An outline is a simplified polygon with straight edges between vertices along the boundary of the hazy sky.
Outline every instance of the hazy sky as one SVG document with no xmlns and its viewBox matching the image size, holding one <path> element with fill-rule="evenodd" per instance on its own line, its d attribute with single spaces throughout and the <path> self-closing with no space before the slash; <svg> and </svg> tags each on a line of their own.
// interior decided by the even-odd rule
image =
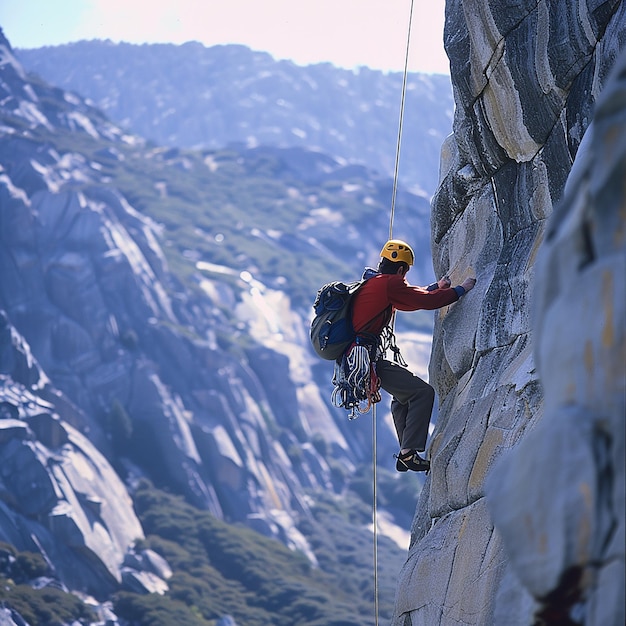
<svg viewBox="0 0 626 626">
<path fill-rule="evenodd" d="M 95 38 L 138 43 L 199 41 L 207 46 L 230 43 L 244 44 L 255 50 L 268 52 L 277 59 L 290 59 L 301 65 L 328 61 L 347 69 L 363 65 L 376 69 L 400 71 L 404 66 L 411 0 L 0 0 L 0 26 L 14 48 L 30 48 Z M 409 70 L 433 73 L 449 73 L 449 65 L 442 46 L 445 0 L 414 0 L 409 63 Z"/>
</svg>

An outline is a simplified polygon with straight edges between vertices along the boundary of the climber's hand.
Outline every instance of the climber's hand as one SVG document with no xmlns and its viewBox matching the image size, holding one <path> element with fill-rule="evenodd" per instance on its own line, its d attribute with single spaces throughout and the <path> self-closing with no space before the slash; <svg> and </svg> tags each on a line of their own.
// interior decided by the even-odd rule
<svg viewBox="0 0 626 626">
<path fill-rule="evenodd" d="M 449 278 L 445 276 L 440 279 L 439 279 L 437 284 L 440 289 L 448 288 L 451 286 L 451 282 Z"/>
<path fill-rule="evenodd" d="M 476 279 L 471 277 L 469 277 L 465 279 L 461 285 L 465 290 L 467 292 L 469 292 L 474 287 L 476 283 Z"/>
</svg>

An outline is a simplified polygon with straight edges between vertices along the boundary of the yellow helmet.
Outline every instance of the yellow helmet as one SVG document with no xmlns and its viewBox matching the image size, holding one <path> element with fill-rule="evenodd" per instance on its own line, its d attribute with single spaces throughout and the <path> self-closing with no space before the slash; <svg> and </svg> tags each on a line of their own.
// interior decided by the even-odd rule
<svg viewBox="0 0 626 626">
<path fill-rule="evenodd" d="M 389 240 L 383 247 L 380 254 L 381 257 L 388 259 L 393 262 L 404 262 L 411 266 L 414 264 L 414 254 L 412 248 L 405 242 L 401 240 Z"/>
</svg>

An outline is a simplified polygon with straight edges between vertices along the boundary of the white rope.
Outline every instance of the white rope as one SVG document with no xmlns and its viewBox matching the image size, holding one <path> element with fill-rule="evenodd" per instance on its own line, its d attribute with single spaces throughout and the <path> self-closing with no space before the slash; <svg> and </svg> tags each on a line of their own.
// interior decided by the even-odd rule
<svg viewBox="0 0 626 626">
<path fill-rule="evenodd" d="M 342 357 L 341 361 L 335 363 L 332 382 L 334 387 L 331 397 L 332 404 L 338 408 L 343 408 L 349 411 L 348 418 L 352 420 L 369 411 L 372 405 L 380 400 L 379 383 L 372 368 L 371 346 L 364 344 L 353 344 Z"/>
<path fill-rule="evenodd" d="M 412 19 L 414 0 L 411 0 L 406 47 L 405 60 L 401 98 L 398 133 L 396 147 L 394 174 L 391 207 L 391 211 L 389 233 L 389 239 L 392 239 L 393 222 L 395 211 L 395 205 L 397 190 L 399 165 L 400 157 L 401 142 L 403 127 L 405 103 L 407 78 L 408 74 L 408 66 L 410 43 Z"/>
<path fill-rule="evenodd" d="M 409 54 L 414 0 L 411 1 L 407 37 L 400 110 L 398 133 L 396 147 L 394 174 L 389 229 L 389 239 L 393 239 L 393 225 L 395 214 L 395 206 L 398 182 L 398 176 L 402 135 L 403 129 Z M 379 596 L 378 573 L 378 535 L 377 512 L 377 448 L 376 425 L 376 404 L 373 404 L 373 425 L 372 442 L 373 454 L 373 524 L 374 560 L 375 626 L 379 625 Z M 395 321 L 395 311 L 389 324 L 392 329 Z"/>
<path fill-rule="evenodd" d="M 373 459 L 373 550 L 374 572 L 374 582 L 375 596 L 374 600 L 375 608 L 375 626 L 378 626 L 379 620 L 378 578 L 378 539 L 377 516 L 377 448 L 376 421 L 376 405 L 374 404 L 372 412 L 372 429 L 373 451 L 372 455 Z"/>
</svg>

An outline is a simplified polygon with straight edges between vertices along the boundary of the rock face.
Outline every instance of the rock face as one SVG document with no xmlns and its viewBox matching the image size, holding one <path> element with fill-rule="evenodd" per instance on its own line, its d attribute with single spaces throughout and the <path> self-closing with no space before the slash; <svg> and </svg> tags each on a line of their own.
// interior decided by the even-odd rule
<svg viewBox="0 0 626 626">
<path fill-rule="evenodd" d="M 0 540 L 26 550 L 43 554 L 55 576 L 70 588 L 89 590 L 101 598 L 122 583 L 122 567 L 136 540 L 143 538 L 143 531 L 133 509 L 132 502 L 123 483 L 108 462 L 87 437 L 59 417 L 59 412 L 68 416 L 67 401 L 49 382 L 41 372 L 27 345 L 2 315 L 0 319 L 0 481 Z M 138 576 L 145 575 L 139 566 L 134 572 Z M 74 409 L 75 416 L 81 413 Z"/>
<path fill-rule="evenodd" d="M 623 624 L 626 618 L 624 602 L 625 509 L 626 321 L 626 193 L 626 53 L 622 53 L 600 98 L 566 186 L 564 198 L 551 217 L 537 265 L 533 328 L 537 368 L 544 388 L 544 414 L 540 422 L 496 468 L 487 483 L 487 499 L 512 568 L 526 591 L 541 601 L 539 614 L 548 622 L 558 616 L 564 620 L 573 605 L 584 624 Z M 505 614 L 507 604 L 498 597 L 497 614 Z"/>
<path fill-rule="evenodd" d="M 440 395 L 439 419 L 431 444 L 432 470 L 417 507 L 408 559 L 398 582 L 395 626 L 450 624 L 559 624 L 620 625 L 624 623 L 624 405 L 625 356 L 626 146 L 626 5 L 620 1 L 553 5 L 543 2 L 501 6 L 457 0 L 447 2 L 445 42 L 450 59 L 457 106 L 453 135 L 444 146 L 440 188 L 433 203 L 432 225 L 435 265 L 440 275 L 449 268 L 455 282 L 474 272 L 479 282 L 460 306 L 438 316 L 429 373 Z"/>
</svg>

